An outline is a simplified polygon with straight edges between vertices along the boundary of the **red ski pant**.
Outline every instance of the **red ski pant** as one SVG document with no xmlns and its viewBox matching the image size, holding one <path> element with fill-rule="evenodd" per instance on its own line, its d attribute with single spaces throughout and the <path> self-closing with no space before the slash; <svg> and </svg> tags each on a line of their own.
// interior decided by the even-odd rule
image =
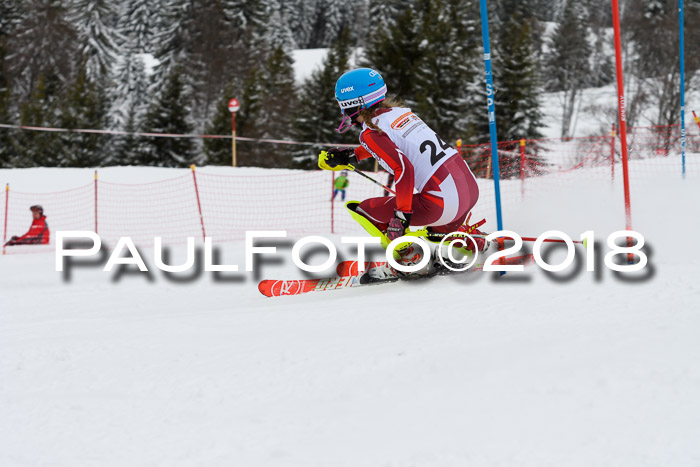
<svg viewBox="0 0 700 467">
<path fill-rule="evenodd" d="M 464 222 L 468 214 L 476 203 L 478 199 L 479 193 L 477 182 L 464 160 L 459 155 L 453 156 L 440 167 L 426 184 L 421 192 L 413 195 L 412 205 L 413 213 L 409 225 L 422 226 L 429 226 L 433 232 L 448 233 L 456 231 Z M 396 207 L 396 200 L 395 196 L 371 198 L 360 203 L 356 211 L 367 218 L 382 231 L 386 230 L 388 222 L 393 218 Z"/>
</svg>

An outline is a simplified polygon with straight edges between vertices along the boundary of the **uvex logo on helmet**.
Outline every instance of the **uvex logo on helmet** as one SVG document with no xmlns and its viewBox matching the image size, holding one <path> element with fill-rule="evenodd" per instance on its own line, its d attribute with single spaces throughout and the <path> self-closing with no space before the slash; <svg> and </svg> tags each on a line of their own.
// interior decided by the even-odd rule
<svg viewBox="0 0 700 467">
<path fill-rule="evenodd" d="M 357 97 L 359 98 L 344 101 L 340 101 L 339 104 L 341 109 L 344 109 L 358 106 L 359 105 L 363 105 L 365 101 L 362 97 Z"/>
<path fill-rule="evenodd" d="M 349 86 L 351 87 L 348 87 L 341 89 L 341 93 L 345 93 L 347 92 L 354 91 L 354 86 Z"/>
</svg>

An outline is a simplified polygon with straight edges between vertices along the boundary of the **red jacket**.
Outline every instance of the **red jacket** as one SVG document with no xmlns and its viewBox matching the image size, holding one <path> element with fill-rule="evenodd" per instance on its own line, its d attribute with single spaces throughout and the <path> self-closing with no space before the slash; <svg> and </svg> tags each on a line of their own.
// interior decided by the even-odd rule
<svg viewBox="0 0 700 467">
<path fill-rule="evenodd" d="M 43 216 L 37 220 L 33 220 L 31 227 L 27 233 L 16 240 L 17 244 L 48 244 L 50 240 L 50 232 L 48 224 L 46 221 L 46 216 Z"/>
<path fill-rule="evenodd" d="M 358 161 L 371 157 L 375 155 L 389 166 L 394 173 L 397 209 L 404 212 L 412 212 L 412 206 L 414 187 L 414 169 L 410 162 L 385 133 L 367 128 L 361 133 L 360 137 L 361 145 L 355 149 L 355 154 Z"/>
</svg>

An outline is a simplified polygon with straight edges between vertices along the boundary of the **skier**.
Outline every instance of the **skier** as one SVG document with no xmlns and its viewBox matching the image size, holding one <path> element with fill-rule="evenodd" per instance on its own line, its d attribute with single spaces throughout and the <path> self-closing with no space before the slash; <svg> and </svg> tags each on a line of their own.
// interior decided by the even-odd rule
<svg viewBox="0 0 700 467">
<path fill-rule="evenodd" d="M 322 152 L 319 158 L 319 167 L 328 170 L 344 170 L 350 163 L 373 157 L 390 173 L 394 175 L 396 195 L 366 199 L 356 206 L 355 212 L 361 214 L 385 234 L 389 241 L 403 236 L 409 225 L 428 226 L 428 234 L 436 237 L 457 231 L 466 231 L 469 227 L 463 225 L 467 216 L 477 201 L 479 194 L 477 182 L 468 166 L 455 149 L 445 142 L 411 110 L 386 97 L 387 88 L 380 74 L 371 68 L 359 68 L 347 72 L 338 79 L 335 89 L 336 97 L 343 117 L 337 132 L 344 133 L 354 126 L 361 126 L 360 145 L 357 149 L 335 148 Z M 409 265 L 420 262 L 422 249 L 410 246 L 399 252 L 402 263 Z M 478 247 L 481 251 L 487 246 L 482 238 L 475 238 Z M 469 233 L 482 234 L 478 230 L 471 228 Z"/>
<path fill-rule="evenodd" d="M 30 206 L 30 211 L 32 212 L 33 220 L 29 231 L 21 237 L 14 236 L 7 242 L 6 246 L 36 244 L 48 244 L 50 239 L 50 234 L 49 227 L 43 212 L 43 207 L 39 205 Z"/>
<path fill-rule="evenodd" d="M 337 194 L 340 192 L 342 201 L 345 201 L 346 193 L 346 189 L 349 185 L 349 182 L 347 178 L 348 172 L 344 170 L 341 172 L 341 176 L 336 179 L 334 183 L 334 189 L 333 200 L 335 200 Z"/>
</svg>

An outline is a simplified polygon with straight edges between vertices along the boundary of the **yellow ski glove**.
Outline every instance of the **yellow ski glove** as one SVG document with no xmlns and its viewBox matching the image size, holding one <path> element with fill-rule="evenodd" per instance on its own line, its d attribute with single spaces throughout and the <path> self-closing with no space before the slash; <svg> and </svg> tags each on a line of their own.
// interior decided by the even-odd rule
<svg viewBox="0 0 700 467">
<path fill-rule="evenodd" d="M 333 148 L 328 151 L 321 151 L 318 157 L 318 165 L 320 169 L 333 171 L 352 170 L 353 166 L 350 163 L 350 157 L 354 154 L 354 150 L 349 148 Z"/>
</svg>

